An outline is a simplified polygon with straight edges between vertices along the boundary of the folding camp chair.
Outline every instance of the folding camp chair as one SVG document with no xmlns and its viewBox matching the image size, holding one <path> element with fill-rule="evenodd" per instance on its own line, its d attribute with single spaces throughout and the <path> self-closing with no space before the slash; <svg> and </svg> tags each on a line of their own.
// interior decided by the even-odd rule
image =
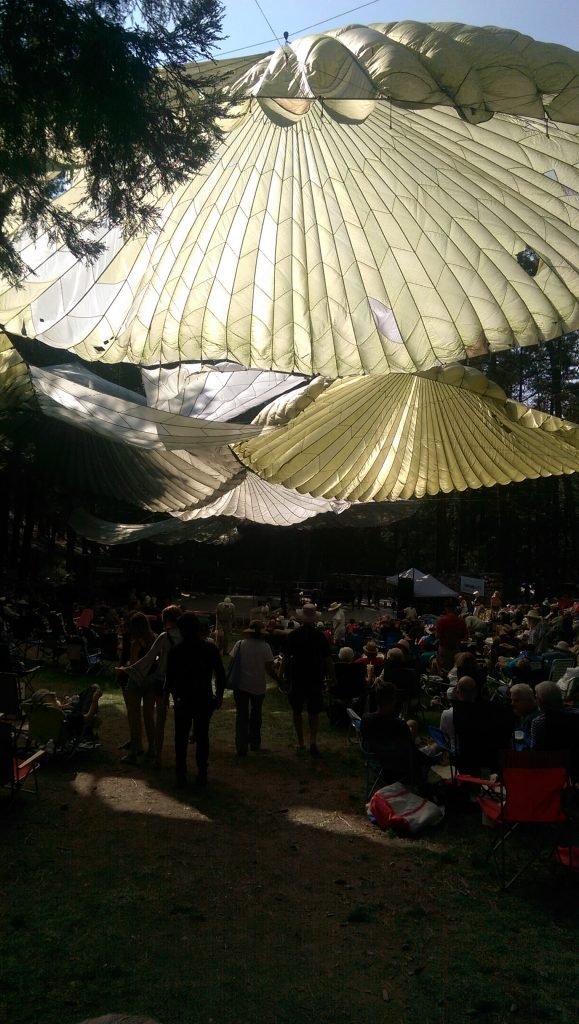
<svg viewBox="0 0 579 1024">
<path fill-rule="evenodd" d="M 450 782 L 454 782 L 455 770 L 455 756 L 450 744 L 441 729 L 432 726 L 428 726 L 428 733 L 430 737 L 436 745 L 439 750 L 447 756 L 450 770 Z"/>
<path fill-rule="evenodd" d="M 569 785 L 569 777 L 564 754 L 560 752 L 502 751 L 500 757 L 499 781 L 494 784 L 495 792 L 491 795 L 492 783 L 471 777 L 457 776 L 458 781 L 479 782 L 486 790 L 478 799 L 484 816 L 483 820 L 490 826 L 491 854 L 502 889 L 508 890 L 529 867 L 544 856 L 544 846 L 534 846 L 531 854 L 527 856 L 522 866 L 511 875 L 507 868 L 507 844 L 520 829 L 529 826 L 535 831 L 548 831 L 552 835 L 547 851 L 549 858 L 560 847 L 563 827 L 568 823 L 568 816 L 563 804 L 563 794 Z"/>
<path fill-rule="evenodd" d="M 449 684 L 447 677 L 429 673 L 423 673 L 421 677 L 421 692 L 424 696 L 425 701 L 428 707 L 437 707 L 443 709 L 450 707 L 451 702 L 447 695 Z"/>
<path fill-rule="evenodd" d="M 405 719 L 411 718 L 416 718 L 422 727 L 425 725 L 427 708 L 422 699 L 426 697 L 425 687 L 422 675 L 416 673 L 416 677 L 411 686 L 403 692 L 400 692 L 401 704 L 400 710 L 401 716 Z"/>
<path fill-rule="evenodd" d="M 361 720 L 361 716 L 353 709 L 348 707 L 346 711 L 348 718 L 350 727 L 347 734 L 348 742 L 359 744 L 359 739 Z"/>
<path fill-rule="evenodd" d="M 414 783 L 414 766 L 412 756 L 412 747 L 409 743 L 407 748 L 395 743 L 382 745 L 378 748 L 372 748 L 366 745 L 362 736 L 360 736 L 360 747 L 366 769 L 366 801 L 369 801 L 374 792 L 383 786 L 398 782 Z"/>
<path fill-rule="evenodd" d="M 0 642 L 0 672 L 12 672 L 14 669 L 14 661 L 12 651 L 12 646 L 7 642 Z"/>
<path fill-rule="evenodd" d="M 20 757 L 17 748 L 17 732 L 10 723 L 0 720 L 0 786 L 10 791 L 10 801 L 14 798 L 19 791 L 24 789 L 28 779 L 32 779 L 34 783 L 34 791 L 38 797 L 38 785 L 36 775 L 40 762 L 45 754 L 45 750 L 40 750 L 25 758 Z"/>
<path fill-rule="evenodd" d="M 395 781 L 413 781 L 414 771 L 411 745 L 407 751 L 398 745 L 386 746 L 374 751 L 366 746 L 360 732 L 361 718 L 352 708 L 348 708 L 347 713 L 351 728 L 349 739 L 358 743 L 366 770 L 366 802 L 370 799 L 374 792 L 382 785 L 386 785 Z"/>
<path fill-rule="evenodd" d="M 41 669 L 40 664 L 31 668 L 26 668 L 13 645 L 9 643 L 0 643 L 0 673 L 12 673 L 17 675 L 19 683 L 23 684 L 24 691 L 28 694 L 33 693 L 32 680 L 35 674 Z"/>
<path fill-rule="evenodd" d="M 79 708 L 80 714 L 75 716 L 66 713 L 62 708 L 52 704 L 31 704 L 27 706 L 28 724 L 28 738 L 30 746 L 49 748 L 53 753 L 63 755 L 67 758 L 72 758 L 78 750 L 97 749 L 100 745 L 97 732 L 100 721 L 98 717 L 92 719 L 88 727 L 81 716 L 83 711 L 88 710 L 88 706 Z M 92 686 L 81 692 L 81 698 L 93 690 Z"/>
<path fill-rule="evenodd" d="M 551 663 L 548 679 L 552 682 L 558 682 L 564 675 L 568 668 L 575 668 L 575 658 L 571 656 L 572 657 L 563 657 L 554 659 Z"/>
<path fill-rule="evenodd" d="M 329 689 L 327 712 L 331 725 L 343 726 L 348 724 L 347 709 L 351 707 L 358 711 L 363 711 L 367 695 L 366 686 L 366 665 L 362 663 L 339 663 L 334 664 L 335 682 Z"/>
<path fill-rule="evenodd" d="M 64 750 L 70 739 L 62 709 L 54 705 L 30 705 L 27 715 L 28 725 L 28 741 L 31 748 L 39 747 L 46 748 L 54 752 Z"/>
<path fill-rule="evenodd" d="M 67 659 L 67 667 L 66 671 L 75 674 L 86 674 L 101 667 L 101 653 L 100 649 L 90 649 L 85 636 L 77 635 L 79 636 L 67 636 L 65 644 L 65 652 Z"/>
<path fill-rule="evenodd" d="M 20 682 L 17 674 L 12 672 L 0 672 L 0 714 L 20 731 L 24 722 L 25 714 L 22 705 L 24 694 L 24 685 Z"/>
</svg>

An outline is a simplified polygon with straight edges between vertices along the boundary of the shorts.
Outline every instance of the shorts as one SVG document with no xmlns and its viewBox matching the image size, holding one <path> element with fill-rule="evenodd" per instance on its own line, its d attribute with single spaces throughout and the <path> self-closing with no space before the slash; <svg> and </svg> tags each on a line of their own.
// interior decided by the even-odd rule
<svg viewBox="0 0 579 1024">
<path fill-rule="evenodd" d="M 125 689 L 130 692 L 136 693 L 142 696 L 152 694 L 155 692 L 155 681 L 152 676 L 148 676 L 143 679 L 128 678 Z"/>
<path fill-rule="evenodd" d="M 318 715 L 323 709 L 323 690 L 321 685 L 312 687 L 307 690 L 300 689 L 293 686 L 289 695 L 289 702 L 294 712 L 301 714 L 305 707 L 309 715 Z"/>
</svg>

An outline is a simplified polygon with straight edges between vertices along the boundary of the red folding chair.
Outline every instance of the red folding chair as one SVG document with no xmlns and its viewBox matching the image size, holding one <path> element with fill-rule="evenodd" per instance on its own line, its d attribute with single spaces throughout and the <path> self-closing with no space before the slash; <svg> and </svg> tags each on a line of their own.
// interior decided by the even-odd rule
<svg viewBox="0 0 579 1024">
<path fill-rule="evenodd" d="M 551 839 L 547 851 L 547 857 L 551 857 L 560 844 L 563 830 L 569 819 L 563 803 L 563 795 L 570 783 L 564 752 L 504 751 L 500 753 L 499 778 L 494 792 L 490 791 L 488 780 L 458 777 L 458 781 L 478 782 L 487 789 L 479 797 L 479 804 L 491 831 L 491 853 L 503 891 L 509 889 L 528 868 L 545 854 L 544 844 L 535 847 L 520 868 L 508 879 L 506 845 L 519 830 L 551 833 Z"/>
<path fill-rule="evenodd" d="M 11 724 L 0 720 L 0 787 L 8 789 L 10 793 L 10 801 L 14 798 L 17 792 L 24 789 L 28 780 L 31 779 L 33 783 L 33 790 L 38 798 L 38 784 L 36 774 L 40 761 L 44 758 L 46 751 L 42 749 L 25 758 L 20 757 L 17 747 L 17 733 Z"/>
</svg>

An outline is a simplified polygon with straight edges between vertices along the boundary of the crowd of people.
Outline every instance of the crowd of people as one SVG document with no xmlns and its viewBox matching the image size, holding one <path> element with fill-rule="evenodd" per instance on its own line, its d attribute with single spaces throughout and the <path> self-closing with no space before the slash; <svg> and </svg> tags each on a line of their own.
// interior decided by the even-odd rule
<svg viewBox="0 0 579 1024">
<path fill-rule="evenodd" d="M 440 748 L 424 732 L 424 712 L 440 707 L 440 731 L 451 754 L 457 750 L 457 724 L 474 705 L 480 722 L 492 720 L 479 712 L 490 705 L 509 711 L 496 719 L 520 748 L 569 750 L 576 771 L 579 715 L 573 706 L 579 696 L 579 605 L 555 600 L 539 605 L 505 604 L 497 590 L 486 603 L 477 593 L 450 603 L 439 615 L 420 613 L 412 606 L 397 610 L 393 602 L 382 602 L 370 621 L 358 618 L 335 600 L 322 610 L 307 600 L 295 609 L 272 609 L 267 601 L 251 610 L 249 626 L 245 627 L 230 596 L 218 601 L 212 615 L 199 616 L 174 602 L 159 613 L 148 594 L 119 613 L 109 605 L 76 607 L 74 628 L 83 635 L 90 631 L 122 638 L 117 676 L 126 706 L 129 737 L 123 749 L 122 763 L 133 766 L 142 758 L 155 768 L 162 765 L 167 710 L 171 702 L 174 710 L 176 783 L 183 787 L 187 781 L 187 754 L 191 740 L 196 744 L 197 786 L 207 785 L 210 719 L 221 706 L 226 687 L 232 689 L 236 711 L 235 746 L 239 758 L 261 751 L 262 708 L 270 678 L 287 693 L 298 748 L 317 758 L 319 717 L 326 706 L 332 722 L 344 721 L 343 710 L 352 706 L 361 716 L 361 735 L 369 744 L 398 742 L 423 759 L 437 756 Z M 0 604 L 0 622 L 7 633 L 19 612 L 7 601 Z"/>
<path fill-rule="evenodd" d="M 572 750 L 575 761 L 579 718 L 570 704 L 579 685 L 579 606 L 553 602 L 541 607 L 504 604 L 496 591 L 486 608 L 478 593 L 446 607 L 441 615 L 420 615 L 413 606 L 397 612 L 393 604 L 381 607 L 373 622 L 358 621 L 336 600 L 325 611 L 308 602 L 289 612 L 264 604 L 251 610 L 252 619 L 235 644 L 232 637 L 238 624 L 234 602 L 228 596 L 216 605 L 214 630 L 204 636 L 199 618 L 172 605 L 163 612 L 164 631 L 143 658 L 129 656 L 121 673 L 131 730 L 130 748 L 124 760 L 134 763 L 140 754 L 140 734 L 134 714 L 134 686 L 140 689 L 148 747 L 145 756 L 160 764 L 167 701 L 171 695 L 174 704 L 177 784 L 185 784 L 187 737 L 191 727 L 197 743 L 198 785 L 207 784 L 209 722 L 213 711 L 220 708 L 226 686 L 232 688 L 236 709 L 235 747 L 239 758 L 261 749 L 262 709 L 269 677 L 287 692 L 298 748 L 317 758 L 319 715 L 326 706 L 330 712 L 351 705 L 361 713 L 361 734 L 370 743 L 400 741 L 426 759 L 439 753 L 411 712 L 440 705 L 440 729 L 450 752 L 456 750 L 456 707 L 465 715 L 464 705 L 504 707 L 501 725 L 519 747 Z M 553 665 L 565 667 L 555 682 L 551 677 Z M 228 655 L 229 665 L 226 677 L 221 656 Z"/>
</svg>

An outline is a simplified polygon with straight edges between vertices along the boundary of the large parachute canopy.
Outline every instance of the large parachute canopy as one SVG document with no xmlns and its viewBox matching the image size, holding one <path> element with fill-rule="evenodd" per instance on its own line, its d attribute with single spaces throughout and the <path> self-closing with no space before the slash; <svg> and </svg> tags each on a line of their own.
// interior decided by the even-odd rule
<svg viewBox="0 0 579 1024">
<path fill-rule="evenodd" d="M 125 238 L 120 229 L 101 228 L 105 254 L 93 265 L 80 264 L 64 246 L 56 247 L 45 237 L 22 240 L 21 255 L 32 271 L 22 288 L 0 287 L 0 324 L 90 360 L 126 361 L 144 364 L 231 359 L 247 367 L 329 377 L 424 370 L 481 353 L 551 340 L 579 327 L 579 55 L 563 46 L 539 43 L 514 31 L 449 24 L 392 23 L 367 26 L 354 25 L 298 40 L 258 59 L 223 62 L 232 104 L 222 124 L 225 136 L 208 165 L 170 195 L 156 197 L 159 224 L 150 234 Z M 83 174 L 58 202 L 71 206 L 83 202 Z"/>
<path fill-rule="evenodd" d="M 46 236 L 20 238 L 20 251 L 31 272 L 18 289 L 0 281 L 0 323 L 11 336 L 37 340 L 55 350 L 55 363 L 72 355 L 88 362 L 131 363 L 144 367 L 140 394 L 125 392 L 74 366 L 32 367 L 30 378 L 8 343 L 0 353 L 1 405 L 36 402 L 48 417 L 85 432 L 85 454 L 104 490 L 130 478 L 142 508 L 180 520 L 160 532 L 171 543 L 214 516 L 286 525 L 309 522 L 318 515 L 347 514 L 349 502 L 392 501 L 579 470 L 579 428 L 512 402 L 476 370 L 455 365 L 478 355 L 545 342 L 579 330 L 579 53 L 503 29 L 405 21 L 342 28 L 296 40 L 270 54 L 210 64 L 207 74 L 224 73 L 231 102 L 220 124 L 224 137 L 208 164 L 172 193 L 154 197 L 159 217 L 154 231 L 129 237 L 105 224 L 97 234 L 105 249 L 96 263 L 86 265 Z M 140 536 L 136 524 L 104 524 L 77 514 L 89 536 Z M 68 207 L 85 203 L 82 172 L 56 202 Z"/>
</svg>

